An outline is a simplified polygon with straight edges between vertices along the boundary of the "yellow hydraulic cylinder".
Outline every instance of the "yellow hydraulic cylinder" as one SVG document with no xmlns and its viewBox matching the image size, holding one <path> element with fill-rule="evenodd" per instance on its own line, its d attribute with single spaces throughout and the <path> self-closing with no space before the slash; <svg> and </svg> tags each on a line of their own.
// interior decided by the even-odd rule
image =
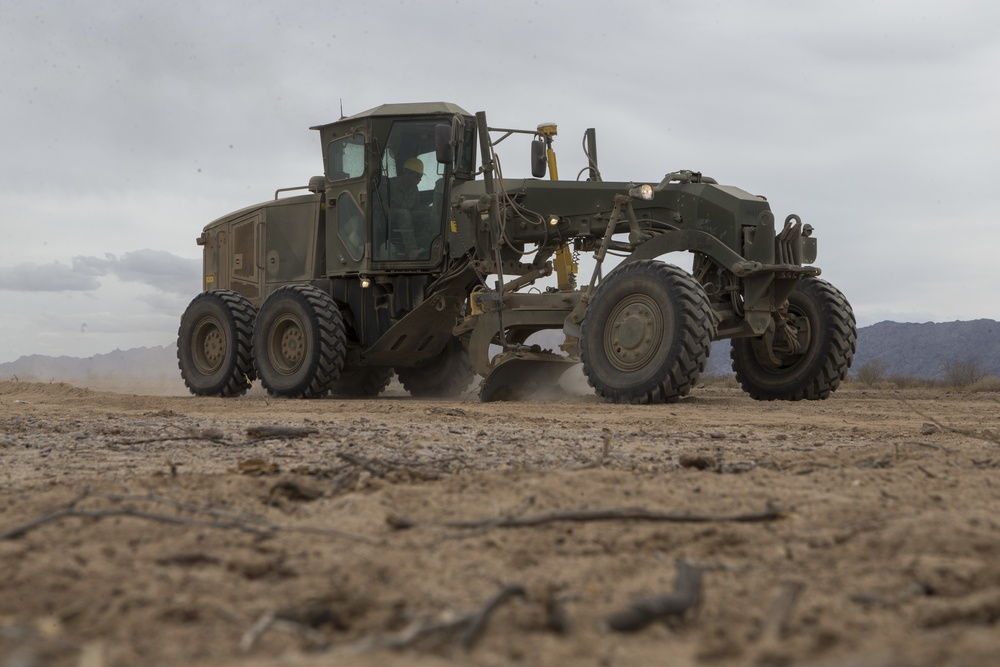
<svg viewBox="0 0 1000 667">
<path fill-rule="evenodd" d="M 574 277 L 577 269 L 574 264 L 571 250 L 568 243 L 560 246 L 556 251 L 554 261 L 554 266 L 557 277 L 558 289 L 563 290 L 575 289 L 575 282 Z M 553 139 L 557 134 L 557 125 L 553 123 L 543 123 L 538 126 L 537 131 L 545 138 L 547 163 L 551 181 L 558 180 L 558 172 L 556 154 L 553 148 Z"/>
<path fill-rule="evenodd" d="M 564 243 L 556 249 L 555 255 L 553 263 L 557 278 L 557 285 L 559 290 L 569 290 L 575 288 L 575 281 L 573 278 L 576 272 L 576 266 L 574 265 L 572 252 L 568 243 Z"/>
</svg>

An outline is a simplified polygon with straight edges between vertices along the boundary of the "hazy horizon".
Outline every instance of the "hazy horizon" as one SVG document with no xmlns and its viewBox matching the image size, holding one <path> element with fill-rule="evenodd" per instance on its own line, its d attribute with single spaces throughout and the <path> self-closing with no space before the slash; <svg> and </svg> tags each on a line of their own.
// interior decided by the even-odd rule
<svg viewBox="0 0 1000 667">
<path fill-rule="evenodd" d="M 793 212 L 815 229 L 821 275 L 847 296 L 862 327 L 882 321 L 919 322 L 1000 318 L 992 268 L 1000 237 L 1000 190 L 993 181 L 1000 170 L 1000 85 L 1000 4 L 968 1 L 888 3 L 847 0 L 833 4 L 760 2 L 676 3 L 511 0 L 502 7 L 466 2 L 459 11 L 444 4 L 373 1 L 350 7 L 310 0 L 283 5 L 92 0 L 88 3 L 6 3 L 0 23 L 0 94 L 6 118 L 0 129 L 5 158 L 0 164 L 0 279 L 0 362 L 32 354 L 83 356 L 162 343 L 176 334 L 180 314 L 201 289 L 201 248 L 194 242 L 206 224 L 230 212 L 271 198 L 278 187 L 303 186 L 322 169 L 319 135 L 308 128 L 390 102 L 448 101 L 473 112 L 485 110 L 494 127 L 534 128 L 543 122 L 558 123 L 559 172 L 570 179 L 586 164 L 580 145 L 585 129 L 596 128 L 602 175 L 609 181 L 654 182 L 678 168 L 695 170 L 768 199 L 779 222 Z M 513 139 L 499 147 L 507 177 L 527 176 L 529 161 Z M 267 48 L 247 48 L 250 35 L 262 36 Z"/>
</svg>

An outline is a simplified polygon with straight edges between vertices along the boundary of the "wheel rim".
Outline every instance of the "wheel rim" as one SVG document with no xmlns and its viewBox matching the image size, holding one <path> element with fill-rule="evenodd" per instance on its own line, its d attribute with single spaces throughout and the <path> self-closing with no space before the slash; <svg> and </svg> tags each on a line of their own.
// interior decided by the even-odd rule
<svg viewBox="0 0 1000 667">
<path fill-rule="evenodd" d="M 752 350 L 757 361 L 763 370 L 777 374 L 788 370 L 800 362 L 804 357 L 812 335 L 811 323 L 807 315 L 796 308 L 790 308 L 788 315 L 797 331 L 797 351 L 787 338 L 787 334 L 783 334 L 783 340 L 773 343 L 773 351 L 779 363 L 775 365 L 768 355 L 766 345 L 762 340 L 754 339 L 752 343 Z"/>
<path fill-rule="evenodd" d="M 621 301 L 612 312 L 609 318 L 604 337 L 604 345 L 606 357 L 615 368 L 622 371 L 632 371 L 645 367 L 660 348 L 663 339 L 664 323 L 660 308 L 652 298 L 643 294 L 637 294 Z"/>
<path fill-rule="evenodd" d="M 270 360 L 275 370 L 284 375 L 290 375 L 301 369 L 305 357 L 306 347 L 305 336 L 301 322 L 296 318 L 290 315 L 285 315 L 278 319 L 271 328 L 268 341 L 268 348 Z"/>
<path fill-rule="evenodd" d="M 225 359 L 227 351 L 227 345 L 226 338 L 219 321 L 213 318 L 204 318 L 196 325 L 193 336 L 192 357 L 198 372 L 204 375 L 212 375 L 220 369 Z"/>
</svg>

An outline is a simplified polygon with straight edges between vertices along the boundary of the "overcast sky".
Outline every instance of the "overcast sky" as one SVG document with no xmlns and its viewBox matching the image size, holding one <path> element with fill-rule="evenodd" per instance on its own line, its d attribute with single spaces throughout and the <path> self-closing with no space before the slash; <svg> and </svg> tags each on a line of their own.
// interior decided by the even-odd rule
<svg viewBox="0 0 1000 667">
<path fill-rule="evenodd" d="M 549 120 L 559 124 L 560 175 L 571 178 L 584 164 L 579 142 L 586 127 L 596 127 L 602 172 L 606 180 L 657 181 L 666 171 L 693 169 L 768 198 L 779 221 L 792 212 L 816 228 L 822 274 L 848 295 L 862 327 L 885 319 L 906 322 L 1000 319 L 995 272 L 1000 238 L 1000 3 L 949 0 L 801 2 L 466 1 L 164 2 L 91 0 L 30 3 L 0 0 L 0 363 L 31 354 L 83 356 L 174 341 L 181 312 L 200 289 L 200 249 L 194 242 L 206 223 L 230 211 L 271 198 L 275 188 L 302 185 L 322 170 L 318 134 L 307 127 L 386 102 L 451 101 L 472 112 L 485 109 L 493 126 L 533 128 Z M 519 155 L 505 157 L 507 176 L 528 161 Z"/>
</svg>

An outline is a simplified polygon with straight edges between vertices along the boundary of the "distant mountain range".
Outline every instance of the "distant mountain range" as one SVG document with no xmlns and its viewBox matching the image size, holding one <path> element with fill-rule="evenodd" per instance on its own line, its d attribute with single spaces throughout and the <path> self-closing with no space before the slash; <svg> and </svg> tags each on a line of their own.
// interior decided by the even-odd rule
<svg viewBox="0 0 1000 667">
<path fill-rule="evenodd" d="M 988 375 L 1000 376 L 1000 322 L 988 319 L 916 324 L 885 321 L 859 330 L 857 355 L 853 366 L 855 370 L 870 360 L 880 359 L 886 366 L 886 375 L 912 376 L 927 379 L 942 379 L 948 364 L 955 362 L 974 362 Z"/>
<path fill-rule="evenodd" d="M 187 393 L 177 367 L 176 343 L 164 346 L 136 348 L 95 355 L 87 358 L 63 356 L 56 357 L 39 355 L 24 356 L 13 362 L 0 364 L 0 380 L 13 380 L 41 382 L 60 381 L 93 389 L 134 393 L 165 395 Z"/>
<path fill-rule="evenodd" d="M 1000 321 L 982 319 L 941 323 L 899 323 L 887 321 L 859 329 L 857 350 L 852 373 L 869 361 L 881 360 L 886 378 L 897 375 L 928 379 L 943 379 L 948 365 L 955 362 L 973 362 L 986 374 L 1000 376 Z M 61 381 L 97 389 L 139 393 L 178 394 L 187 393 L 179 374 L 175 343 L 163 346 L 119 350 L 86 358 L 31 355 L 0 365 L 0 380 L 42 381 Z M 713 345 L 706 375 L 730 375 L 729 341 L 719 341 Z"/>
<path fill-rule="evenodd" d="M 1000 322 L 987 319 L 941 323 L 901 323 L 886 321 L 859 329 L 856 355 L 852 367 L 852 374 L 868 362 L 878 360 L 883 364 L 885 377 L 906 376 L 929 380 L 944 379 L 947 366 L 954 362 L 973 362 L 988 375 L 1000 376 Z M 730 341 L 719 341 L 714 344 L 706 372 L 715 375 L 730 374 Z"/>
</svg>

